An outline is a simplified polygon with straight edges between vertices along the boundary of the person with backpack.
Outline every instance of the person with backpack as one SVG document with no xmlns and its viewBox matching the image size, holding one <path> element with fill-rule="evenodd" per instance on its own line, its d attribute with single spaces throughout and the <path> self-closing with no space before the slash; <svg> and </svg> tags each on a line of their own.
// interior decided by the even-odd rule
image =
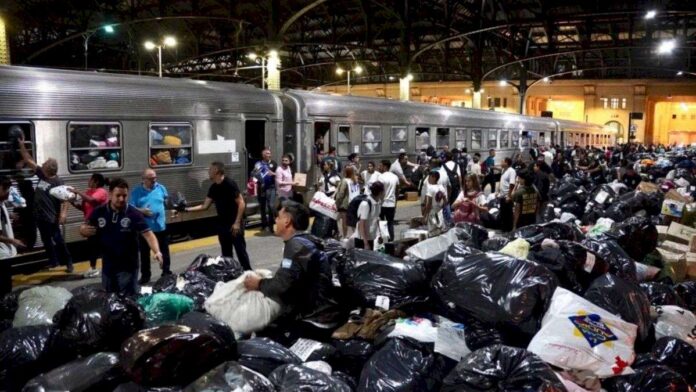
<svg viewBox="0 0 696 392">
<path fill-rule="evenodd" d="M 340 181 L 335 194 L 335 198 L 338 215 L 338 220 L 340 221 L 341 235 L 342 238 L 349 238 L 348 229 L 346 214 L 349 204 L 356 196 L 360 195 L 360 186 L 356 172 L 356 168 L 351 165 L 346 165 L 344 168 L 344 178 Z"/>
<path fill-rule="evenodd" d="M 354 199 L 350 204 L 347 213 L 349 225 L 354 222 L 356 229 L 352 237 L 356 248 L 362 248 L 368 250 L 373 250 L 379 231 L 379 222 L 381 210 L 381 203 L 383 199 L 385 190 L 384 185 L 378 181 L 370 185 L 370 195 L 362 195 Z"/>
<path fill-rule="evenodd" d="M 389 234 L 391 242 L 395 240 L 394 229 L 395 216 L 399 182 L 399 178 L 393 173 L 389 171 L 390 163 L 388 160 L 383 160 L 380 165 L 379 171 L 380 173 L 376 181 L 383 183 L 385 189 L 383 203 L 382 201 L 380 219 L 386 220 Z"/>
<path fill-rule="evenodd" d="M 322 163 L 322 168 L 323 170 L 320 176 L 319 181 L 317 184 L 317 190 L 325 193 L 328 197 L 333 197 L 341 180 L 340 176 L 338 174 L 335 170 L 332 160 L 327 160 Z"/>
<path fill-rule="evenodd" d="M 428 178 L 427 189 L 425 195 L 425 204 L 422 210 L 422 215 L 426 220 L 429 234 L 436 235 L 440 233 L 446 229 L 446 223 L 443 211 L 445 206 L 448 205 L 447 194 L 446 188 L 439 184 L 440 176 L 440 171 L 436 169 L 431 169 Z"/>
<path fill-rule="evenodd" d="M 445 161 L 442 165 L 441 169 L 441 176 L 444 173 L 447 177 L 449 181 L 448 194 L 448 199 L 451 205 L 458 196 L 461 190 L 462 186 L 461 179 L 462 179 L 461 172 L 457 163 L 453 160 L 453 156 L 452 152 L 445 152 Z"/>
</svg>

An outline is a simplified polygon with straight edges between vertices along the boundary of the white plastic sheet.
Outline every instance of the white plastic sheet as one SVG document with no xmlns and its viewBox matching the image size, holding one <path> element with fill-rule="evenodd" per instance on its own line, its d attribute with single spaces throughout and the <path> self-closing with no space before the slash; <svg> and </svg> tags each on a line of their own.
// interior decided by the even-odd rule
<svg viewBox="0 0 696 392">
<path fill-rule="evenodd" d="M 656 306 L 651 307 L 651 315 L 654 315 L 655 321 L 655 336 L 657 340 L 663 337 L 675 337 L 685 341 L 696 348 L 696 315 L 692 312 L 677 306 L 669 305 L 663 306 Z"/>
<path fill-rule="evenodd" d="M 18 301 L 18 307 L 13 322 L 13 327 L 20 327 L 34 325 L 44 325 L 53 324 L 52 320 L 56 312 L 63 309 L 68 302 L 72 298 L 72 294 L 66 289 L 61 287 L 45 286 L 39 286 L 23 291 L 20 295 Z"/>
</svg>

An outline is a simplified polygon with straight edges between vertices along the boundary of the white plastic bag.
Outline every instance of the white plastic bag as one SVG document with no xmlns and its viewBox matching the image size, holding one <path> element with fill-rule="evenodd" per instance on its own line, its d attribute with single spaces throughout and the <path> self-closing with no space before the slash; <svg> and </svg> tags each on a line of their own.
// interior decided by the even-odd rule
<svg viewBox="0 0 696 392">
<path fill-rule="evenodd" d="M 315 192 L 309 204 L 309 208 L 314 211 L 335 220 L 337 219 L 337 209 L 336 204 L 334 199 L 328 196 L 322 192 Z"/>
<path fill-rule="evenodd" d="M 413 259 L 422 260 L 429 260 L 435 258 L 442 258 L 448 249 L 454 242 L 458 241 L 456 228 L 450 230 L 444 234 L 421 241 L 407 249 L 405 253 Z"/>
<path fill-rule="evenodd" d="M 696 348 L 696 315 L 692 312 L 677 306 L 669 305 L 663 306 L 655 306 L 651 307 L 651 314 L 655 319 L 655 336 L 657 340 L 663 337 L 675 337 L 685 341 Z"/>
<path fill-rule="evenodd" d="M 66 289 L 61 287 L 45 286 L 38 286 L 24 291 L 19 295 L 18 304 L 18 308 L 15 314 L 13 322 L 13 327 L 19 327 L 35 325 L 49 325 L 53 323 L 53 317 L 58 311 L 63 309 L 68 302 L 72 297 L 72 293 Z"/>
<path fill-rule="evenodd" d="M 637 332 L 637 326 L 627 322 L 581 297 L 565 289 L 559 287 L 555 291 L 549 308 L 542 320 L 542 326 L 528 346 L 528 350 L 536 354 L 549 364 L 568 370 L 583 370 L 588 371 L 601 378 L 631 373 L 630 365 L 635 359 L 634 344 Z"/>
<path fill-rule="evenodd" d="M 62 201 L 67 201 L 75 198 L 76 196 L 74 192 L 70 191 L 68 186 L 63 185 L 57 186 L 50 189 L 49 192 L 50 195 Z"/>
<path fill-rule="evenodd" d="M 261 330 L 273 321 L 280 314 L 281 305 L 269 298 L 259 291 L 247 291 L 243 284 L 247 274 L 257 274 L 264 278 L 270 278 L 272 274 L 266 270 L 257 270 L 255 271 L 247 271 L 237 279 L 227 282 L 218 282 L 212 294 L 205 302 L 204 307 L 208 313 L 226 323 L 236 334 L 245 334 Z"/>
<path fill-rule="evenodd" d="M 408 337 L 424 343 L 433 343 L 437 340 L 438 334 L 438 328 L 435 327 L 429 319 L 414 317 L 412 318 L 401 318 L 397 319 L 394 325 L 394 329 L 388 334 L 388 337 Z"/>
<path fill-rule="evenodd" d="M 503 247 L 499 252 L 519 259 L 526 259 L 528 255 L 530 248 L 530 243 L 523 239 L 519 238 L 515 240 L 510 242 Z"/>
</svg>

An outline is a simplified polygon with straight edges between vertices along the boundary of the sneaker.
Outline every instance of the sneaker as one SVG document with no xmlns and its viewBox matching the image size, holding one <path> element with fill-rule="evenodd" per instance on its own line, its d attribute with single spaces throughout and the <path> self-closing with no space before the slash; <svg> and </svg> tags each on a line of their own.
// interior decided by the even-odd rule
<svg viewBox="0 0 696 392">
<path fill-rule="evenodd" d="M 90 270 L 89 270 L 83 274 L 83 277 L 86 278 L 94 278 L 100 276 L 100 270 L 96 268 L 90 268 Z"/>
</svg>

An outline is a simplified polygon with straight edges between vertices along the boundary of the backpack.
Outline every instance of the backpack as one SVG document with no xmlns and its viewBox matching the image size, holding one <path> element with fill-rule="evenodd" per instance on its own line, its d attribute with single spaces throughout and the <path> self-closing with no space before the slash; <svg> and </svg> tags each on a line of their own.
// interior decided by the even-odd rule
<svg viewBox="0 0 696 392">
<path fill-rule="evenodd" d="M 446 164 L 446 162 L 442 166 L 447 174 L 450 184 L 450 188 L 451 190 L 448 196 L 449 203 L 452 204 L 454 200 L 459 194 L 461 189 L 460 182 L 460 177 L 456 170 L 457 166 L 456 165 L 454 170 L 449 169 Z"/>
<path fill-rule="evenodd" d="M 354 198 L 349 204 L 347 209 L 346 216 L 347 226 L 352 227 L 357 227 L 358 220 L 358 210 L 360 205 L 363 201 L 367 201 L 369 207 L 369 211 L 371 214 L 371 209 L 372 207 L 371 202 L 368 198 L 368 196 L 363 194 L 364 195 L 359 195 Z"/>
</svg>

